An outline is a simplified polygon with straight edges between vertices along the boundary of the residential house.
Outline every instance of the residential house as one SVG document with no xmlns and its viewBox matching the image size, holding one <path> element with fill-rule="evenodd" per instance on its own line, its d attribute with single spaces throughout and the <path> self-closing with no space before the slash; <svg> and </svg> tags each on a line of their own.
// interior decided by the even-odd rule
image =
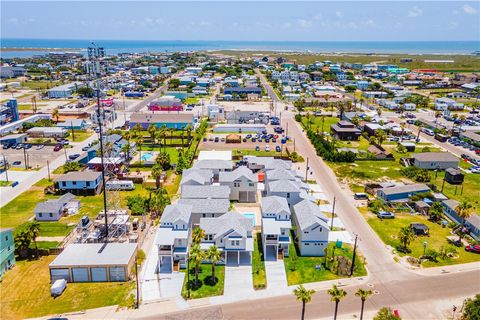
<svg viewBox="0 0 480 320">
<path fill-rule="evenodd" d="M 66 84 L 54 87 L 48 90 L 48 97 L 51 98 L 61 98 L 65 99 L 67 98 L 71 98 L 74 92 L 84 85 L 80 84 L 82 83 L 68 83 L 70 84 Z"/>
<path fill-rule="evenodd" d="M 29 137 L 36 138 L 63 138 L 66 136 L 67 132 L 68 131 L 64 128 L 60 127 L 35 127 L 28 129 L 26 132 Z"/>
<path fill-rule="evenodd" d="M 136 112 L 131 115 L 130 120 L 130 130 L 138 124 L 145 130 L 152 124 L 159 128 L 164 126 L 167 128 L 171 128 L 179 130 L 184 129 L 188 126 L 193 127 L 194 123 L 194 117 L 193 113 L 144 113 Z"/>
<path fill-rule="evenodd" d="M 101 192 L 102 182 L 102 176 L 101 172 L 91 171 L 75 171 L 66 173 L 55 179 L 55 182 L 59 190 L 64 193 L 68 192 L 73 194 L 80 195 L 93 195 L 97 194 Z"/>
<path fill-rule="evenodd" d="M 462 222 L 462 218 L 459 217 L 455 210 L 460 203 L 457 201 L 452 199 L 448 199 L 443 201 L 442 202 L 443 211 L 450 219 L 459 224 L 463 223 Z M 480 241 L 480 216 L 474 212 L 469 218 L 465 219 L 465 226 L 469 231 L 471 236 L 475 238 L 478 241 Z"/>
<path fill-rule="evenodd" d="M 184 199 L 230 199 L 230 189 L 228 186 L 220 185 L 183 185 L 181 191 L 181 197 Z"/>
<path fill-rule="evenodd" d="M 197 169 L 210 170 L 212 171 L 213 175 L 214 182 L 218 182 L 220 172 L 224 172 L 231 171 L 233 168 L 233 162 L 229 160 L 215 160 L 211 159 L 213 160 L 200 160 L 195 163 L 193 167 L 193 168 Z"/>
<path fill-rule="evenodd" d="M 87 121 L 84 119 L 74 119 L 63 122 L 60 122 L 55 125 L 58 127 L 63 128 L 67 130 L 85 130 L 87 127 Z"/>
<path fill-rule="evenodd" d="M 211 198 L 199 199 L 185 199 L 183 198 L 178 200 L 177 204 L 188 205 L 192 206 L 192 218 L 191 223 L 197 226 L 201 219 L 202 218 L 217 218 L 225 214 L 229 210 L 230 206 L 230 201 L 227 199 L 215 199 Z"/>
<path fill-rule="evenodd" d="M 0 231 L 0 278 L 2 278 L 5 273 L 14 266 L 16 261 L 15 258 L 15 247 L 13 233 L 13 228 L 1 228 Z"/>
<path fill-rule="evenodd" d="M 185 186 L 194 186 L 211 185 L 213 181 L 213 171 L 206 169 L 201 169 L 191 168 L 183 170 L 182 178 L 180 184 L 182 195 Z"/>
<path fill-rule="evenodd" d="M 326 249 L 328 246 L 328 237 L 330 230 L 327 223 L 329 219 L 323 214 L 318 206 L 312 202 L 307 200 L 304 200 L 293 206 L 293 221 L 296 227 L 295 232 L 295 236 L 301 256 L 324 256 L 326 253 Z"/>
<path fill-rule="evenodd" d="M 264 197 L 261 202 L 262 220 L 262 237 L 263 251 L 265 254 L 265 260 L 272 260 L 276 261 L 279 257 L 289 256 L 290 235 L 291 223 L 291 214 L 287 199 L 276 196 L 272 196 L 270 197 Z"/>
<path fill-rule="evenodd" d="M 251 220 L 234 211 L 230 211 L 217 218 L 200 218 L 200 228 L 205 231 L 205 238 L 201 243 L 201 248 L 206 250 L 215 244 L 223 253 L 224 260 L 226 265 L 251 265 L 253 246 L 253 234 L 252 236 L 253 226 Z"/>
<path fill-rule="evenodd" d="M 333 136 L 338 139 L 343 140 L 358 140 L 361 134 L 361 132 L 353 123 L 346 121 L 340 121 L 336 124 L 332 124 L 331 127 L 331 131 Z"/>
<path fill-rule="evenodd" d="M 228 172 L 219 172 L 219 181 L 220 185 L 230 187 L 230 195 L 229 199 L 235 201 L 242 203 L 252 203 L 256 202 L 257 184 L 257 176 L 253 174 L 251 170 L 244 166 L 241 166 L 236 169 L 232 171 Z"/>
<path fill-rule="evenodd" d="M 411 196 L 421 193 L 431 192 L 430 188 L 425 184 L 412 184 L 410 185 L 404 185 L 392 187 L 384 188 L 377 190 L 377 197 L 387 202 L 407 202 Z"/>
<path fill-rule="evenodd" d="M 160 226 L 157 231 L 155 242 L 158 250 L 158 267 L 159 273 L 170 273 L 174 271 L 179 271 L 180 268 L 186 268 L 189 242 L 191 228 L 192 210 L 192 206 L 179 204 L 175 204 L 166 206 L 160 220 Z"/>
<path fill-rule="evenodd" d="M 290 207 L 296 204 L 302 200 L 301 194 L 302 190 L 299 186 L 295 181 L 285 180 L 278 180 L 272 181 L 266 180 L 265 187 L 265 192 L 267 196 L 277 196 L 282 197 L 286 199 Z"/>
<path fill-rule="evenodd" d="M 457 168 L 459 163 L 459 159 L 451 153 L 447 152 L 425 152 L 423 153 L 418 153 L 413 155 L 413 165 L 418 168 L 423 169 L 436 170 L 434 169 L 443 170 L 449 168 Z"/>
<path fill-rule="evenodd" d="M 80 207 L 80 201 L 76 199 L 74 195 L 70 193 L 66 193 L 57 199 L 50 199 L 46 201 L 38 203 L 34 209 L 35 217 L 36 221 L 57 221 L 65 214 L 69 215 L 77 213 Z"/>
</svg>

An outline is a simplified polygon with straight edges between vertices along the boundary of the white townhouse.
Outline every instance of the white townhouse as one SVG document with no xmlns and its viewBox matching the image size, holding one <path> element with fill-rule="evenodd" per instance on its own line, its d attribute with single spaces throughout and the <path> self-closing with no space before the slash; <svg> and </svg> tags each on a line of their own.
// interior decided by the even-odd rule
<svg viewBox="0 0 480 320">
<path fill-rule="evenodd" d="M 181 189 L 182 193 L 185 186 L 194 186 L 211 185 L 213 181 L 213 173 L 211 170 L 201 169 L 190 168 L 183 171 L 182 178 L 180 184 Z"/>
<path fill-rule="evenodd" d="M 295 237 L 302 256 L 325 256 L 325 250 L 328 246 L 328 236 L 330 230 L 327 223 L 328 219 L 320 210 L 319 206 L 308 200 L 304 200 L 293 206 L 293 214 L 294 216 L 293 221 L 296 227 L 295 233 Z"/>
<path fill-rule="evenodd" d="M 223 253 L 226 265 L 250 265 L 251 263 L 253 248 L 253 239 L 252 235 L 253 227 L 251 220 L 238 213 L 230 210 L 228 213 L 216 218 L 200 218 L 200 228 L 205 231 L 205 238 L 201 243 L 201 249 L 206 250 L 215 244 Z"/>
<path fill-rule="evenodd" d="M 171 273 L 174 271 L 179 271 L 180 268 L 186 268 L 186 262 L 188 250 L 188 245 L 190 236 L 192 212 L 192 205 L 177 204 L 167 205 L 160 220 L 160 226 L 157 231 L 155 243 L 158 249 L 158 254 L 159 258 L 158 263 L 158 267 L 159 273 Z"/>
<path fill-rule="evenodd" d="M 265 260 L 270 261 L 276 261 L 284 256 L 289 256 L 290 233 L 291 225 L 291 212 L 286 199 L 276 196 L 272 196 L 270 197 L 264 197 L 261 202 L 262 220 L 262 237 L 263 251 L 265 254 Z"/>
<path fill-rule="evenodd" d="M 177 201 L 178 204 L 188 205 L 192 206 L 192 216 L 191 223 L 194 225 L 198 225 L 200 219 L 208 217 L 215 218 L 219 217 L 225 214 L 229 210 L 230 206 L 230 201 L 227 199 L 213 199 L 209 198 L 199 199 L 186 199 L 182 198 Z"/>
<path fill-rule="evenodd" d="M 182 187 L 182 191 L 181 195 L 182 199 L 230 199 L 230 188 L 226 186 L 218 185 L 186 185 Z"/>
<path fill-rule="evenodd" d="M 301 195 L 302 191 L 297 182 L 298 181 L 292 181 L 284 179 L 272 181 L 266 180 L 265 185 L 265 194 L 268 196 L 277 196 L 281 197 L 286 198 L 289 206 L 291 207 L 301 201 L 302 199 Z"/>
<path fill-rule="evenodd" d="M 232 171 L 233 167 L 233 161 L 229 160 L 204 159 L 206 160 L 200 160 L 195 163 L 193 167 L 194 169 L 209 170 L 213 173 L 213 180 L 214 182 L 218 182 L 219 174 L 221 172 Z"/>
<path fill-rule="evenodd" d="M 229 199 L 235 201 L 242 203 L 252 203 L 256 202 L 257 184 L 258 178 L 251 170 L 244 166 L 241 166 L 236 169 L 230 172 L 220 172 L 219 177 L 219 182 L 221 186 L 225 186 L 230 188 L 230 195 Z"/>
</svg>

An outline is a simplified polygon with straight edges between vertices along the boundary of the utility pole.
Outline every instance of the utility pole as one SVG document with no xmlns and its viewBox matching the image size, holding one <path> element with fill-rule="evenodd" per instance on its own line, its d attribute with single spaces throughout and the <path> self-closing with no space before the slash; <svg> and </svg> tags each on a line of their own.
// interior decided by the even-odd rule
<svg viewBox="0 0 480 320">
<path fill-rule="evenodd" d="M 49 164 L 49 160 L 47 160 L 47 166 L 48 176 L 48 180 L 51 181 L 50 170 Z"/>
<path fill-rule="evenodd" d="M 138 270 L 137 257 L 135 257 L 135 270 L 136 288 L 136 309 L 140 308 L 139 307 L 139 289 L 138 274 Z"/>
<path fill-rule="evenodd" d="M 24 154 L 24 161 L 26 171 L 28 169 L 27 164 L 27 159 L 26 150 L 24 146 L 23 150 Z"/>
<path fill-rule="evenodd" d="M 75 141 L 74 131 L 73 126 L 73 121 L 71 121 L 71 127 L 72 137 L 72 141 Z"/>
<path fill-rule="evenodd" d="M 65 160 L 68 161 L 67 154 L 65 146 L 63 146 L 63 148 L 65 156 Z"/>
<path fill-rule="evenodd" d="M 353 275 L 355 259 L 356 257 L 356 251 L 358 235 L 356 233 L 355 237 L 354 248 L 353 252 L 352 263 L 350 272 L 350 276 L 352 276 Z"/>
<path fill-rule="evenodd" d="M 103 134 L 103 123 L 101 117 L 100 94 L 100 76 L 101 72 L 100 67 L 100 63 L 99 59 L 105 56 L 104 47 L 99 47 L 94 43 L 92 41 L 92 47 L 88 47 L 88 57 L 92 64 L 92 72 L 94 77 L 96 81 L 97 109 L 97 115 L 99 131 L 100 149 L 101 168 L 102 178 L 103 203 L 104 205 L 105 227 L 105 242 L 108 243 L 108 219 L 107 208 L 106 187 L 104 159 Z"/>
<path fill-rule="evenodd" d="M 9 182 L 8 175 L 8 170 L 7 161 L 5 155 L 3 155 L 4 163 L 4 169 L 6 177 L 6 182 Z"/>
<path fill-rule="evenodd" d="M 330 232 L 333 228 L 333 224 L 335 215 L 335 212 L 336 198 L 334 195 L 333 207 L 332 208 L 332 212 L 331 225 Z"/>
<path fill-rule="evenodd" d="M 308 176 L 309 164 L 309 158 L 307 157 L 306 165 L 305 174 L 305 182 L 309 181 L 308 180 Z"/>
</svg>

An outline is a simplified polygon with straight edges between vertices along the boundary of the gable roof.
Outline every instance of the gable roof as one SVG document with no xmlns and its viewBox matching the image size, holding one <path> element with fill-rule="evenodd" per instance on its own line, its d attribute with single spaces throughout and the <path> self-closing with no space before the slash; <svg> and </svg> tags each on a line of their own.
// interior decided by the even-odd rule
<svg viewBox="0 0 480 320">
<path fill-rule="evenodd" d="M 294 181 L 287 180 L 281 179 L 283 180 L 269 181 L 267 182 L 269 189 L 270 192 L 300 192 L 300 188 L 299 187 Z"/>
<path fill-rule="evenodd" d="M 430 191 L 430 188 L 425 184 L 413 184 L 409 185 L 405 185 L 386 188 L 383 188 L 378 191 L 382 191 L 385 195 L 389 195 L 402 193 L 417 192 L 425 192 Z"/>
<path fill-rule="evenodd" d="M 257 176 L 253 174 L 251 170 L 244 166 L 241 166 L 236 169 L 230 172 L 220 172 L 219 175 L 219 181 L 222 182 L 232 182 L 242 177 L 246 177 L 249 181 L 257 181 Z"/>
<path fill-rule="evenodd" d="M 228 186 L 216 185 L 186 185 L 182 187 L 181 197 L 185 199 L 205 199 L 209 198 L 214 199 L 229 199 L 230 192 L 230 188 Z"/>
<path fill-rule="evenodd" d="M 196 162 L 193 167 L 197 169 L 216 169 L 231 170 L 233 167 L 233 162 L 228 160 L 218 160 L 204 159 L 206 160 L 201 160 Z"/>
<path fill-rule="evenodd" d="M 441 162 L 439 161 L 446 162 L 458 162 L 459 160 L 457 157 L 452 154 L 448 152 L 426 152 L 422 153 L 414 154 L 413 157 L 416 161 L 434 161 Z"/>
<path fill-rule="evenodd" d="M 73 171 L 62 175 L 55 180 L 56 182 L 67 181 L 93 181 L 100 177 L 101 176 L 101 172 L 87 170 L 85 171 Z"/>
<path fill-rule="evenodd" d="M 192 206 L 190 205 L 176 203 L 176 204 L 171 205 L 167 205 L 165 208 L 160 221 L 162 224 L 165 223 L 174 223 L 179 220 L 182 220 L 188 223 L 190 222 L 191 218 L 192 210 Z"/>
<path fill-rule="evenodd" d="M 320 225 L 324 228 L 329 229 L 327 224 L 328 218 L 321 212 L 320 208 L 311 202 L 312 201 L 304 200 L 293 206 L 294 214 L 298 225 L 297 226 L 300 230 L 304 230 L 316 224 Z"/>
<path fill-rule="evenodd" d="M 213 173 L 211 170 L 201 169 L 191 168 L 183 171 L 183 173 L 181 181 L 181 185 L 190 180 L 194 180 L 200 184 L 204 184 L 211 181 L 213 178 Z"/>
<path fill-rule="evenodd" d="M 70 193 L 66 193 L 59 198 L 57 199 L 51 199 L 37 204 L 34 210 L 34 213 L 50 213 L 59 212 L 65 204 L 66 204 L 75 198 L 75 196 L 74 195 Z"/>
<path fill-rule="evenodd" d="M 285 198 L 277 196 L 269 196 L 267 197 L 263 197 L 261 203 L 261 207 L 262 213 L 275 213 L 288 212 L 290 215 L 290 211 L 287 200 Z"/>
<path fill-rule="evenodd" d="M 284 168 L 275 168 L 277 169 L 270 170 L 266 172 L 266 179 L 270 181 L 276 180 L 280 180 L 284 179 L 289 180 L 294 180 L 296 179 L 296 175 L 292 170 L 288 170 Z"/>
<path fill-rule="evenodd" d="M 230 230 L 239 234 L 244 238 L 247 238 L 247 233 L 253 231 L 253 226 L 251 220 L 238 213 L 234 211 L 230 211 L 225 214 L 219 217 L 215 218 L 200 218 L 200 227 L 204 230 L 206 234 L 214 234 L 216 239 L 225 235 L 225 233 L 229 232 Z"/>
<path fill-rule="evenodd" d="M 227 199 L 179 199 L 177 203 L 181 204 L 192 205 L 192 214 L 199 213 L 210 213 L 219 214 L 226 213 L 230 206 L 230 201 Z"/>
</svg>

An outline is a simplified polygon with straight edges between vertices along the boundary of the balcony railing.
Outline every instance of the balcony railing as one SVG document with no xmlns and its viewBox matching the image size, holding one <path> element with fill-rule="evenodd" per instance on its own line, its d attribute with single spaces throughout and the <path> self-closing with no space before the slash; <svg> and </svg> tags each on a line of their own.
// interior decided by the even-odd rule
<svg viewBox="0 0 480 320">
<path fill-rule="evenodd" d="M 278 242 L 278 240 L 276 239 L 266 239 L 265 242 L 267 244 L 277 244 Z"/>
</svg>

